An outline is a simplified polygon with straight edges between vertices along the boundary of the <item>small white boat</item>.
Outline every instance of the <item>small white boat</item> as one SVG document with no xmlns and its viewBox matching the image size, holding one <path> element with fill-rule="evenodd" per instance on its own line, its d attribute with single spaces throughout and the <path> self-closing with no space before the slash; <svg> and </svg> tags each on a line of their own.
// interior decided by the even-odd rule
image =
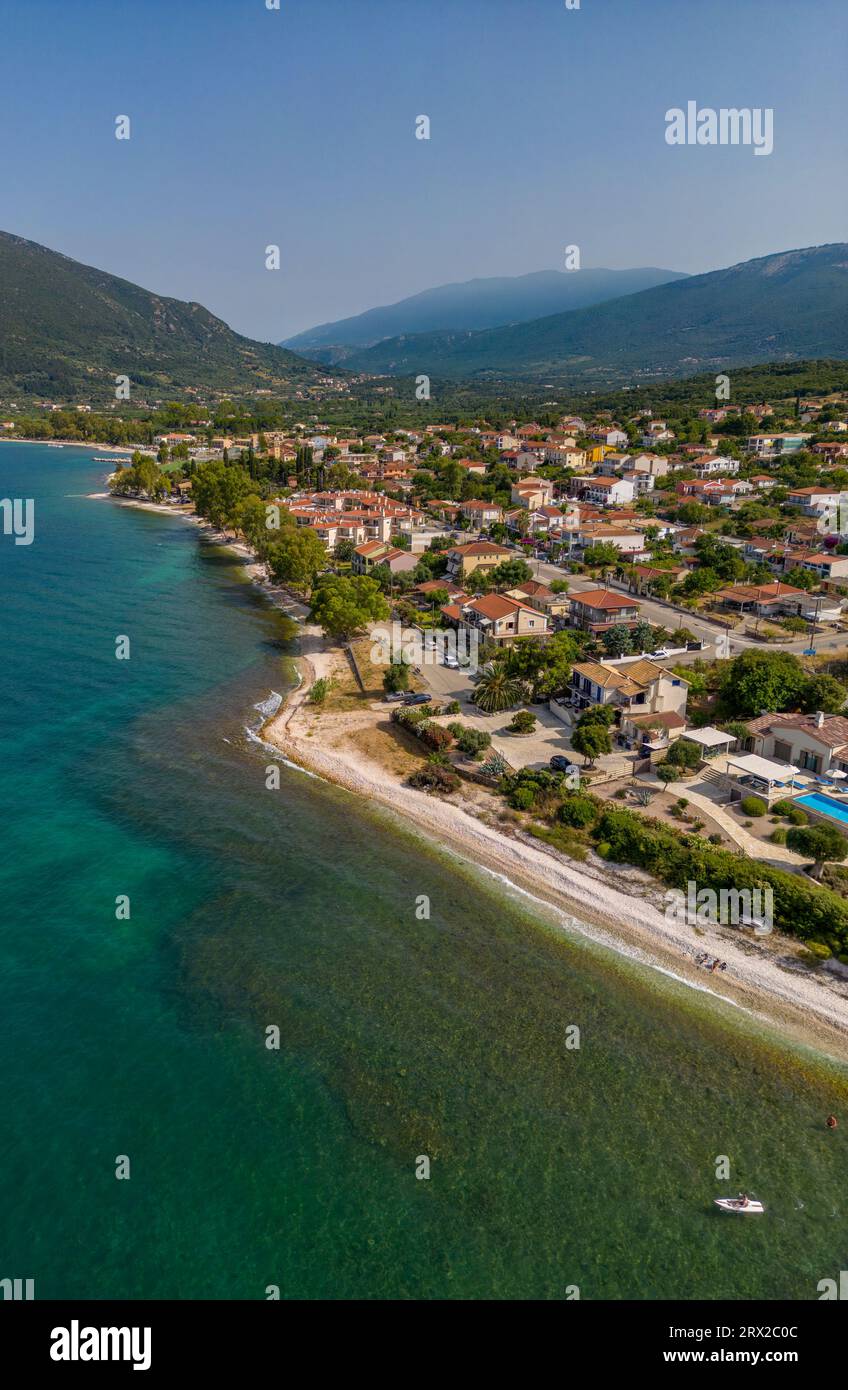
<svg viewBox="0 0 848 1390">
<path fill-rule="evenodd" d="M 761 1202 L 750 1197 L 745 1205 L 740 1199 L 721 1198 L 714 1200 L 714 1204 L 723 1210 L 741 1214 L 764 1213 L 764 1207 Z"/>
</svg>

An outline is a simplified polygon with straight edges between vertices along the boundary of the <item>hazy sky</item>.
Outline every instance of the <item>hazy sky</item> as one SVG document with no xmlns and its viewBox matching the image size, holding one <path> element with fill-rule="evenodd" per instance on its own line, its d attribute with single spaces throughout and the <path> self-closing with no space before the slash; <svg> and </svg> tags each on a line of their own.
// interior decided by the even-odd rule
<svg viewBox="0 0 848 1390">
<path fill-rule="evenodd" d="M 696 273 L 783 249 L 848 239 L 848 0 L 586 0 L 570 12 L 562 0 L 280 0 L 279 12 L 251 0 L 0 0 L 3 70 L 0 86 L 0 226 L 162 293 L 201 302 L 241 332 L 269 341 L 448 281 L 561 267 L 566 244 L 579 244 L 584 266 L 653 265 Z M 758 158 L 750 147 L 674 148 L 665 143 L 665 111 L 693 100 L 703 107 L 773 107 L 775 153 Z M 281 247 L 282 270 L 266 271 L 263 250 L 272 242 Z M 131 140 L 115 140 L 115 116 L 131 116 Z M 415 139 L 415 117 L 431 119 L 431 140 Z"/>
</svg>

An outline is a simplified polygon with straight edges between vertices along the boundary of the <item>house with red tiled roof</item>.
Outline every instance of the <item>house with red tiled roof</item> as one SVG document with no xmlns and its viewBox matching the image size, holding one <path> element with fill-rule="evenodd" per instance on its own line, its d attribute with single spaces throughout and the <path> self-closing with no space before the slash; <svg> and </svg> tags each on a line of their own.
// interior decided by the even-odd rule
<svg viewBox="0 0 848 1390">
<path fill-rule="evenodd" d="M 476 631 L 487 641 L 507 646 L 519 636 L 546 637 L 549 633 L 549 621 L 547 616 L 529 604 L 515 598 L 500 594 L 488 594 L 462 605 L 460 611 L 459 626 Z"/>
<path fill-rule="evenodd" d="M 511 558 L 512 552 L 505 547 L 492 542 L 476 541 L 454 547 L 446 552 L 447 562 L 447 577 L 452 580 L 465 579 L 477 569 L 489 571 L 495 568 L 504 561 Z"/>
<path fill-rule="evenodd" d="M 633 626 L 639 620 L 640 606 L 633 598 L 601 588 L 570 595 L 570 621 L 572 625 L 593 633 L 600 634 L 617 625 Z"/>
<path fill-rule="evenodd" d="M 821 712 L 811 714 L 793 713 L 768 713 L 746 721 L 750 736 L 745 741 L 746 748 L 759 755 L 817 774 L 826 773 L 835 769 L 848 774 L 848 719 L 842 715 L 829 716 Z"/>
</svg>

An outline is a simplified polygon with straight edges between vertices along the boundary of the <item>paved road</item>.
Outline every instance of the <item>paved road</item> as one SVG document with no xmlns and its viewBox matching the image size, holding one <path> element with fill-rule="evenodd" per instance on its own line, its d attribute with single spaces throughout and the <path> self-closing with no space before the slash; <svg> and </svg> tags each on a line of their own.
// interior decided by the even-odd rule
<svg viewBox="0 0 848 1390">
<path fill-rule="evenodd" d="M 689 613 L 683 613 L 648 598 L 638 597 L 641 613 L 651 624 L 673 630 L 677 626 L 685 626 L 699 639 L 708 644 L 710 649 L 679 659 L 713 658 L 715 645 L 722 635 L 719 626 Z M 534 576 L 547 583 L 557 579 L 567 579 L 570 593 L 575 594 L 603 586 L 598 580 L 572 574 L 562 567 L 543 561 L 528 561 L 532 567 Z M 746 649 L 777 649 L 801 654 L 807 649 L 810 639 L 806 636 L 797 638 L 778 647 L 741 634 L 732 634 L 730 638 L 730 655 L 735 655 Z M 833 652 L 840 648 L 848 650 L 848 633 L 824 633 L 816 635 L 815 646 L 817 652 Z M 614 592 L 627 593 L 625 589 L 614 583 L 609 586 Z"/>
</svg>

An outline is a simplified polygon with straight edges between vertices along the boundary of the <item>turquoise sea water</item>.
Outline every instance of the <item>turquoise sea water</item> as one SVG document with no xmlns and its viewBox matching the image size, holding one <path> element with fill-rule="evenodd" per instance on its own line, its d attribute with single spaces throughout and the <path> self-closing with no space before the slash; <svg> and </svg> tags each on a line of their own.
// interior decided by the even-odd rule
<svg viewBox="0 0 848 1390">
<path fill-rule="evenodd" d="M 848 1260 L 846 1072 L 758 1030 L 735 1011 L 556 930 L 475 870 L 465 870 L 348 795 L 285 767 L 279 792 L 265 790 L 266 754 L 244 735 L 258 702 L 294 679 L 282 624 L 228 554 L 203 543 L 187 523 L 86 499 L 102 486 L 102 469 L 80 450 L 0 445 L 0 496 L 36 499 L 36 543 L 22 548 L 0 535 L 0 1095 L 1 1277 L 34 1277 L 37 1297 L 260 1298 L 271 1283 L 287 1298 L 562 1297 L 576 1283 L 583 1298 L 808 1298 Z M 766 1218 L 738 1221 L 711 1208 L 711 1198 L 743 1187 L 767 1203 Z M 716 1156 L 730 1157 L 731 1181 L 715 1181 Z M 130 636 L 131 660 L 114 659 L 116 636 Z M 131 920 L 115 920 L 117 895 L 131 897 Z M 416 920 L 417 895 L 430 895 L 431 920 Z M 115 1180 L 116 1156 L 129 1156 L 131 1180 Z M 263 1046 L 268 1025 L 281 1028 L 279 1052 Z M 834 1135 L 822 1123 L 832 1108 L 846 1117 Z M 430 1156 L 430 1180 L 415 1179 L 418 1156 Z M 582 1030 L 579 1052 L 564 1045 L 571 1024 Z"/>
</svg>

